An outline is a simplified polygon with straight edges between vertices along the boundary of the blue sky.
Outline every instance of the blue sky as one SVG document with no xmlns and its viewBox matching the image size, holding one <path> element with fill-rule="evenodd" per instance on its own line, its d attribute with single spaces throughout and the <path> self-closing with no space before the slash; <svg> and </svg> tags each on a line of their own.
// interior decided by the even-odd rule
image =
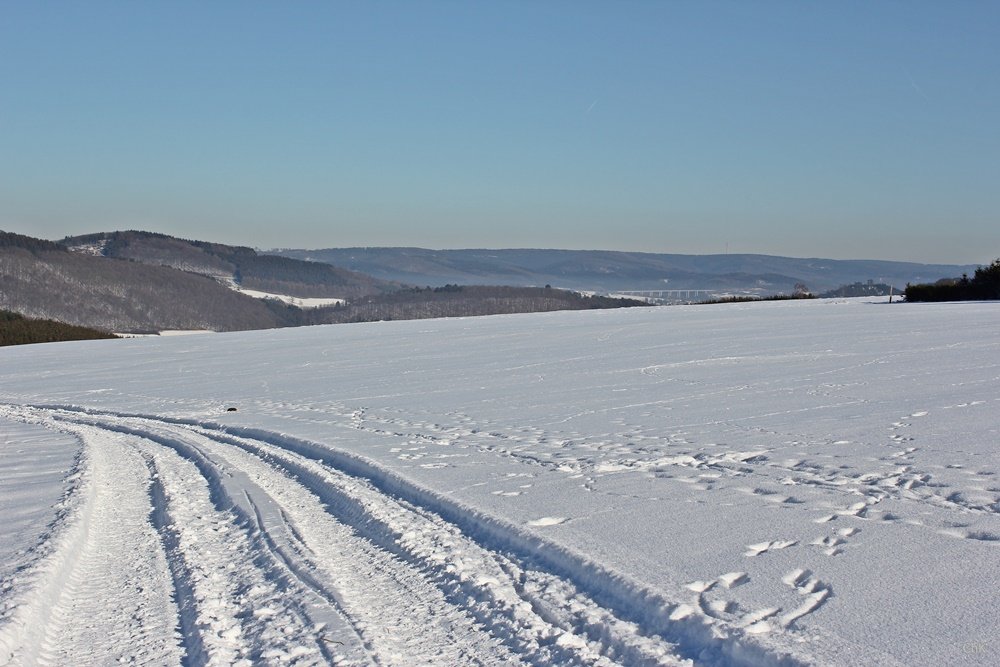
<svg viewBox="0 0 1000 667">
<path fill-rule="evenodd" d="M 1000 255 L 1000 3 L 994 2 L 298 2 L 7 2 L 0 5 L 0 228 L 47 238 L 128 227 L 260 247 L 411 245 L 427 247 L 564 247 L 695 253 L 752 252 L 800 256 L 984 263 Z"/>
</svg>

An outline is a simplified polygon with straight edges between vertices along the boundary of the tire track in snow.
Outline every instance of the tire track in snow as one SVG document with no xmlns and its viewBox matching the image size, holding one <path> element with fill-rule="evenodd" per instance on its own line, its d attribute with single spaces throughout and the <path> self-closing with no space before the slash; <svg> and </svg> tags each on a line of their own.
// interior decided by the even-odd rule
<svg viewBox="0 0 1000 667">
<path fill-rule="evenodd" d="M 109 664 L 119 662 L 151 664 L 218 665 L 271 663 L 310 664 L 334 661 L 296 607 L 297 594 L 278 585 L 278 579 L 259 565 L 259 551 L 247 536 L 239 515 L 212 507 L 210 487 L 194 465 L 174 452 L 118 429 L 0 406 L 7 417 L 39 423 L 77 435 L 85 443 L 79 499 L 49 557 L 35 564 L 24 577 L 34 579 L 13 602 L 14 612 L 0 627 L 0 664 Z"/>
<path fill-rule="evenodd" d="M 151 456 L 145 455 L 145 460 L 150 476 L 149 496 L 151 505 L 150 520 L 160 536 L 161 543 L 167 556 L 167 561 L 174 589 L 174 599 L 178 606 L 180 635 L 184 648 L 184 665 L 206 664 L 209 657 L 205 651 L 201 631 L 196 622 L 197 618 L 195 595 L 190 579 L 191 575 L 180 553 L 179 541 L 171 529 L 173 522 L 168 510 L 166 494 L 155 463 Z"/>
<path fill-rule="evenodd" d="M 350 631 L 357 639 L 359 646 L 351 648 L 368 659 L 357 662 L 378 663 L 374 648 L 366 641 L 359 625 L 345 610 L 341 594 L 322 581 L 320 572 L 310 560 L 309 550 L 304 541 L 279 508 L 281 524 L 290 537 L 285 539 L 290 542 L 291 552 L 280 544 L 274 533 L 275 527 L 268 528 L 263 514 L 249 493 L 245 493 L 246 501 L 253 509 L 256 526 L 269 550 L 284 567 L 288 575 L 296 579 L 328 605 L 328 610 L 318 609 L 316 604 L 305 603 L 309 610 L 307 614 L 312 620 L 320 617 L 333 618 L 334 622 L 318 622 L 313 626 L 322 633 L 319 641 L 344 646 L 346 642 L 328 638 L 332 635 L 343 636 L 337 629 L 345 624 L 350 626 Z M 331 661 L 341 664 L 351 663 L 346 651 L 339 651 L 335 655 L 324 649 L 324 655 Z"/>
<path fill-rule="evenodd" d="M 440 593 L 419 574 L 400 567 L 396 557 L 359 539 L 349 526 L 333 519 L 315 496 L 270 464 L 232 445 L 215 442 L 198 433 L 176 427 L 160 427 L 145 436 L 203 459 L 203 474 L 209 477 L 221 499 L 250 516 L 260 538 L 290 581 L 315 595 L 310 617 L 325 617 L 324 635 L 329 643 L 364 646 L 359 661 L 392 664 L 419 662 L 446 664 L 466 662 L 482 647 L 481 633 L 461 611 L 449 611 Z M 493 646 L 496 664 L 518 662 L 501 649 Z M 335 660 L 338 664 L 352 658 L 339 650 Z"/>
<path fill-rule="evenodd" d="M 159 547 L 159 537 L 141 509 L 147 504 L 148 474 L 140 455 L 100 429 L 80 426 L 73 428 L 86 449 L 85 478 L 79 510 L 72 516 L 64 538 L 54 548 L 51 556 L 35 570 L 38 579 L 19 610 L 23 618 L 13 620 L 23 631 L 19 642 L 5 641 L 5 655 L 0 663 L 51 665 L 133 662 L 152 664 L 178 662 L 183 652 L 176 641 L 177 609 L 172 602 L 165 555 Z"/>
<path fill-rule="evenodd" d="M 488 656 L 482 662 L 516 664 L 522 661 L 505 646 L 485 632 L 480 623 L 429 581 L 425 572 L 410 567 L 399 555 L 372 540 L 328 510 L 319 496 L 252 452 L 227 444 L 206 440 L 224 469 L 243 471 L 252 485 L 244 496 L 252 505 L 264 534 L 294 573 L 349 620 L 352 630 L 364 643 L 373 661 L 389 664 L 431 663 L 436 664 L 460 664 L 479 661 L 476 656 Z M 331 635 L 343 640 L 343 633 Z"/>
<path fill-rule="evenodd" d="M 128 432 L 173 449 L 195 463 L 211 488 L 216 512 L 228 501 L 239 514 L 240 494 L 224 499 L 226 479 L 236 488 L 257 489 L 242 496 L 246 512 L 271 542 L 269 553 L 278 555 L 302 583 L 301 573 L 328 563 L 316 553 L 307 533 L 312 524 L 293 498 L 279 498 L 281 488 L 311 495 L 322 503 L 325 513 L 385 557 L 398 562 L 438 588 L 450 606 L 440 607 L 470 618 L 511 654 L 528 663 L 629 664 L 800 665 L 792 655 L 771 651 L 737 627 L 700 615 L 675 614 L 683 603 L 672 600 L 581 555 L 544 540 L 529 531 L 461 505 L 358 456 L 313 443 L 256 429 L 227 427 L 209 422 L 87 411 L 70 407 L 62 413 L 59 406 L 38 406 L 66 420 L 91 422 L 101 428 Z M 278 520 L 269 520 L 255 496 L 279 504 Z M 405 657 L 377 648 L 368 658 L 392 663 Z M 349 597 L 334 579 L 337 595 L 328 590 L 332 603 Z M 234 453 L 238 450 L 258 460 L 252 465 Z M 254 474 L 253 484 L 233 479 Z M 469 663 L 476 657 L 474 649 L 460 661 Z M 501 662 L 494 652 L 485 662 Z M 367 626 L 354 624 L 364 634 Z"/>
<path fill-rule="evenodd" d="M 577 624 L 571 622 L 572 614 L 539 613 L 544 606 L 585 608 L 595 615 L 600 609 L 574 591 L 546 603 L 544 596 L 525 593 L 533 589 L 544 590 L 538 583 L 539 573 L 525 570 L 501 555 L 485 549 L 430 512 L 390 498 L 358 480 L 332 471 L 291 453 L 280 451 L 257 441 L 206 434 L 216 440 L 262 456 L 294 475 L 294 480 L 323 500 L 331 513 L 370 544 L 416 571 L 440 589 L 447 604 L 457 607 L 526 662 L 534 664 L 570 663 L 589 664 L 601 662 L 605 653 L 635 664 L 661 663 L 670 653 L 662 643 L 638 637 L 634 628 L 628 629 L 633 637 L 612 639 L 603 650 L 590 645 L 602 641 L 591 632 L 579 636 Z M 297 487 L 284 477 L 276 491 Z M 417 632 L 426 643 L 428 630 L 425 626 Z"/>
<path fill-rule="evenodd" d="M 198 494 L 185 479 L 208 484 L 202 495 L 211 496 L 215 512 L 239 517 L 235 523 L 260 526 L 253 539 L 267 545 L 271 560 L 260 554 L 254 559 L 268 571 L 266 576 L 281 584 L 283 600 L 301 599 L 305 587 L 339 608 L 339 593 L 321 582 L 328 578 L 345 588 L 360 620 L 353 619 L 353 627 L 365 641 L 360 656 L 340 650 L 326 654 L 326 661 L 338 664 L 516 664 L 523 661 L 481 630 L 462 608 L 449 609 L 440 591 L 421 573 L 399 567 L 397 555 L 363 544 L 345 525 L 330 521 L 324 509 L 305 517 L 296 529 L 274 499 L 285 495 L 285 506 L 303 517 L 301 506 L 309 503 L 308 492 L 271 466 L 231 446 L 213 442 L 194 432 L 176 426 L 124 424 L 122 420 L 105 420 L 99 427 L 142 439 L 170 452 L 150 450 L 160 469 L 160 478 L 175 478 L 165 485 L 184 500 Z M 236 597 L 221 590 L 225 582 L 217 582 L 198 593 L 198 584 L 218 569 L 196 540 L 183 538 L 207 532 L 190 526 L 204 521 L 209 512 L 204 510 L 177 515 L 172 526 L 182 526 L 176 557 L 193 564 L 194 597 L 200 602 L 211 598 L 220 602 L 210 611 L 201 610 L 197 628 L 208 638 L 204 652 L 210 664 L 225 664 L 247 656 L 274 657 L 267 637 L 252 637 L 253 626 L 238 628 L 239 619 L 248 615 L 223 604 Z M 327 551 L 326 572 L 311 572 L 312 564 L 302 557 L 302 534 L 321 532 L 314 545 Z M 199 475 L 176 471 L 170 475 L 162 462 L 179 456 L 187 467 L 197 468 Z M 348 637 L 338 634 L 332 640 L 325 625 L 321 636 L 312 640 L 341 646 Z M 272 616 L 269 607 L 256 603 L 253 616 L 265 618 Z M 565 654 L 547 652 L 542 662 L 567 662 Z M 270 477 L 269 491 L 279 491 L 273 498 L 255 483 Z M 287 576 L 274 572 L 274 565 L 280 561 Z M 99 420 L 83 419 L 69 421 L 96 425 Z M 229 464 L 228 459 L 239 459 L 240 466 Z M 230 547 L 231 555 L 246 550 Z M 327 608 L 327 616 L 342 610 Z M 188 499 L 173 504 L 188 504 Z M 308 611 L 316 612 L 315 603 Z"/>
<path fill-rule="evenodd" d="M 107 431 L 121 433 L 146 455 L 156 473 L 153 495 L 163 540 L 171 557 L 172 572 L 181 606 L 181 626 L 189 652 L 188 663 L 214 665 L 249 664 L 259 662 L 295 662 L 314 663 L 327 657 L 313 626 L 298 604 L 298 591 L 289 590 L 248 529 L 246 518 L 219 499 L 211 481 L 202 475 L 202 467 L 178 451 L 125 429 L 103 427 Z"/>
<path fill-rule="evenodd" d="M 260 447 L 241 441 L 242 449 L 221 439 L 214 441 L 186 427 L 106 422 L 103 427 L 139 436 L 173 449 L 194 463 L 209 482 L 216 507 L 233 507 L 235 511 L 253 514 L 264 526 L 262 538 L 273 545 L 281 541 L 283 519 L 274 510 L 262 512 L 260 507 L 279 503 L 287 511 L 300 517 L 295 532 L 306 538 L 325 572 L 308 578 L 315 584 L 324 579 L 334 581 L 343 594 L 327 593 L 347 600 L 346 606 L 370 653 L 371 662 L 391 664 L 602 664 L 599 655 L 582 642 L 537 620 L 517 596 L 509 623 L 503 623 L 512 606 L 501 595 L 485 599 L 475 586 L 458 584 L 440 575 L 441 558 L 426 564 L 393 541 L 399 537 L 377 521 L 373 514 L 348 493 L 334 498 L 327 488 L 324 501 L 333 508 L 334 517 L 320 506 L 320 498 L 275 468 L 275 457 L 283 457 L 280 451 L 266 453 L 268 464 L 250 453 Z M 297 558 L 292 566 L 300 574 L 311 566 Z M 299 475 L 310 476 L 307 468 L 298 468 Z M 303 509 L 311 503 L 316 506 L 310 514 Z M 285 466 L 296 466 L 285 459 Z"/>
</svg>

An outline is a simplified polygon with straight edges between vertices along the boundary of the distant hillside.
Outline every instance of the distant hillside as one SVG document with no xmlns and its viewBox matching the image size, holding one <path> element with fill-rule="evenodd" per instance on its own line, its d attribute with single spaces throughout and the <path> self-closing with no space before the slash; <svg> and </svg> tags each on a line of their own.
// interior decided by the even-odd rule
<svg viewBox="0 0 1000 667">
<path fill-rule="evenodd" d="M 153 265 L 162 265 L 208 276 L 220 280 L 229 280 L 246 289 L 300 297 L 352 298 L 391 291 L 399 286 L 363 274 L 329 265 L 258 253 L 252 248 L 199 241 L 186 240 L 162 234 L 138 231 L 117 231 L 64 238 L 60 243 L 71 250 L 87 254 L 128 260 Z"/>
<path fill-rule="evenodd" d="M 51 320 L 27 318 L 21 315 L 0 309 L 0 346 L 81 340 L 104 339 L 112 339 L 117 338 L 113 334 L 90 328 L 71 325 Z"/>
<path fill-rule="evenodd" d="M 583 310 L 649 306 L 644 302 L 630 299 L 583 295 L 574 292 L 550 288 L 446 285 L 434 288 L 410 288 L 393 293 L 363 298 L 341 305 L 309 311 L 306 315 L 314 323 L 338 323 L 417 319 L 556 311 L 561 310 Z"/>
<path fill-rule="evenodd" d="M 119 332 L 154 332 L 169 329 L 205 329 L 222 331 L 379 320 L 498 314 L 574 309 L 623 307 L 646 304 L 629 300 L 586 296 L 552 288 L 452 286 L 434 289 L 408 288 L 315 263 L 272 256 L 260 256 L 251 250 L 139 232 L 127 232 L 76 237 L 59 244 L 0 231 L 0 308 L 33 317 Z M 344 299 L 343 305 L 303 309 L 272 299 L 253 298 L 226 286 L 240 280 L 245 287 L 251 274 L 255 290 L 287 294 L 297 285 L 305 297 L 332 293 Z"/>
<path fill-rule="evenodd" d="M 290 321 L 288 308 L 243 295 L 226 287 L 214 279 L 164 266 L 154 266 L 126 260 L 70 252 L 59 244 L 0 231 L 0 308 L 36 318 L 51 319 L 75 325 L 113 331 L 155 331 L 167 329 L 209 329 L 221 331 L 268 328 L 286 325 Z"/>
<path fill-rule="evenodd" d="M 751 254 L 691 255 L 623 252 L 527 249 L 483 250 L 429 250 L 417 248 L 334 248 L 319 250 L 281 250 L 269 251 L 281 256 L 329 263 L 384 279 L 419 285 L 437 286 L 448 283 L 470 284 L 551 285 L 568 289 L 607 292 L 649 290 L 679 290 L 750 291 L 761 294 L 790 293 L 801 283 L 816 294 L 842 285 L 871 280 L 892 284 L 925 282 L 973 271 L 976 266 L 958 265 L 934 265 L 874 260 L 853 260 L 803 259 Z"/>
</svg>

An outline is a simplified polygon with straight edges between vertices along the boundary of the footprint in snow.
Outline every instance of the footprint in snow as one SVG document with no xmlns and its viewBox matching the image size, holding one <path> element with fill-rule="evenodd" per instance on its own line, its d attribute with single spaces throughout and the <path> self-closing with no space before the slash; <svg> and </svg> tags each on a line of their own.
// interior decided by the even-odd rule
<svg viewBox="0 0 1000 667">
<path fill-rule="evenodd" d="M 1000 544 L 1000 534 L 977 530 L 967 530 L 961 527 L 939 530 L 938 533 L 946 536 L 980 541 L 993 544 Z"/>
<path fill-rule="evenodd" d="M 769 632 L 773 629 L 767 620 L 780 613 L 781 609 L 777 607 L 768 607 L 747 614 L 737 626 L 744 628 L 748 634 L 761 634 Z"/>
<path fill-rule="evenodd" d="M 772 541 L 764 542 L 748 545 L 745 555 L 748 557 L 755 557 L 769 551 L 784 549 L 798 544 L 798 540 L 776 540 Z"/>
<path fill-rule="evenodd" d="M 834 556 L 839 554 L 843 551 L 840 547 L 846 543 L 846 540 L 840 537 L 832 536 L 820 536 L 809 543 L 813 546 L 818 546 L 823 548 L 823 553 L 828 556 Z"/>
<path fill-rule="evenodd" d="M 832 588 L 827 584 L 814 577 L 811 571 L 807 569 L 796 569 L 785 575 L 781 581 L 795 590 L 805 599 L 798 607 L 782 615 L 778 620 L 779 626 L 786 628 L 802 617 L 814 611 L 825 602 L 832 592 Z"/>
<path fill-rule="evenodd" d="M 686 585 L 686 588 L 697 593 L 702 593 L 707 591 L 718 585 L 728 589 L 734 588 L 748 582 L 749 578 L 746 572 L 730 572 L 719 576 L 715 579 L 706 581 L 695 581 Z"/>
<path fill-rule="evenodd" d="M 540 518 L 528 521 L 526 525 L 533 527 L 544 527 L 562 524 L 568 521 L 568 518 L 564 517 L 542 517 Z"/>
<path fill-rule="evenodd" d="M 794 589 L 802 598 L 801 604 L 782 615 L 783 607 L 767 607 L 747 614 L 736 624 L 749 634 L 766 634 L 777 628 L 786 629 L 804 616 L 816 610 L 832 595 L 832 587 L 816 578 L 809 570 L 799 568 L 788 573 L 781 579 L 784 584 Z"/>
<path fill-rule="evenodd" d="M 731 622 L 736 621 L 740 610 L 739 604 L 733 600 L 722 597 L 710 597 L 709 594 L 715 595 L 721 593 L 723 589 L 732 589 L 747 583 L 750 579 L 746 572 L 729 572 L 711 580 L 701 581 L 694 581 L 684 586 L 696 594 L 691 603 L 680 605 L 673 613 L 689 615 L 695 611 L 699 611 L 705 617 Z"/>
</svg>

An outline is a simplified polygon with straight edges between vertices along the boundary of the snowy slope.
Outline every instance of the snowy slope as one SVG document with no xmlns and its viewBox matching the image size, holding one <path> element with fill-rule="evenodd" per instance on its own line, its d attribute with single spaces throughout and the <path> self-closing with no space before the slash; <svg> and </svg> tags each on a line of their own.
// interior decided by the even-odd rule
<svg viewBox="0 0 1000 667">
<path fill-rule="evenodd" d="M 52 344 L 0 350 L 0 664 L 137 663 L 443 664 L 980 665 L 1000 654 L 1000 454 L 997 450 L 1000 396 L 1000 309 L 994 304 L 886 304 L 861 299 L 559 313 L 315 327 L 190 337 Z"/>
<path fill-rule="evenodd" d="M 290 305 L 296 306 L 300 308 L 314 308 L 345 303 L 345 299 L 333 298 L 310 298 L 306 297 L 302 298 L 280 294 L 276 294 L 254 290 L 244 289 L 236 286 L 232 287 L 237 291 L 252 297 L 262 299 L 274 299 Z"/>
</svg>

